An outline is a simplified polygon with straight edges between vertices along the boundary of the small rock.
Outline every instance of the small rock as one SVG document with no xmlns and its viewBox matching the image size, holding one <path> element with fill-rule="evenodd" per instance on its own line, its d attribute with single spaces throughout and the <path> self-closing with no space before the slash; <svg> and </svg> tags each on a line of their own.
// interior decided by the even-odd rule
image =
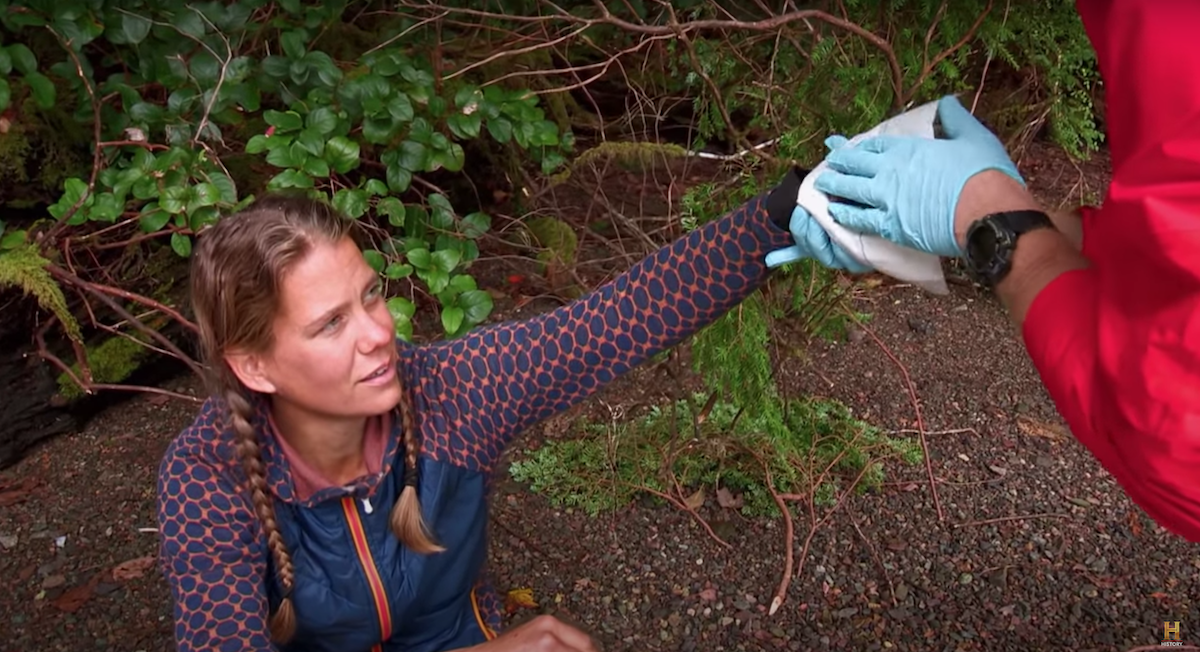
<svg viewBox="0 0 1200 652">
<path fill-rule="evenodd" d="M 734 618 L 727 616 L 723 616 L 719 622 L 721 626 L 726 627 L 730 625 L 734 622 Z"/>
<path fill-rule="evenodd" d="M 903 602 L 908 597 L 909 589 L 908 585 L 904 583 L 900 583 L 895 590 L 896 600 Z"/>
<path fill-rule="evenodd" d="M 837 617 L 843 619 L 851 617 L 858 614 L 859 610 L 857 607 L 849 607 L 838 610 L 835 614 Z"/>
<path fill-rule="evenodd" d="M 15 535 L 0 535 L 0 546 L 3 546 L 4 549 L 10 549 L 16 546 L 18 542 L 18 537 Z"/>
<path fill-rule="evenodd" d="M 43 589 L 47 590 L 56 588 L 65 584 L 66 580 L 63 575 L 58 574 L 46 577 L 42 584 Z"/>
</svg>

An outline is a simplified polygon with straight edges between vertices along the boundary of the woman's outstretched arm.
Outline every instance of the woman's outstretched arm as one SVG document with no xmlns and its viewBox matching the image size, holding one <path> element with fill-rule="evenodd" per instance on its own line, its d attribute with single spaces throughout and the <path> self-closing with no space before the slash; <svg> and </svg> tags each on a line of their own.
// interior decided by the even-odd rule
<svg viewBox="0 0 1200 652">
<path fill-rule="evenodd" d="M 528 426 L 579 403 L 622 374 L 701 330 L 756 291 L 770 274 L 764 260 L 769 252 L 796 244 L 788 229 L 803 172 L 793 171 L 776 187 L 652 253 L 620 276 L 570 304 L 525 321 L 503 323 L 481 328 L 460 338 L 428 346 L 404 348 L 405 366 L 422 407 L 426 452 L 461 466 L 489 470 L 510 440 Z"/>
</svg>

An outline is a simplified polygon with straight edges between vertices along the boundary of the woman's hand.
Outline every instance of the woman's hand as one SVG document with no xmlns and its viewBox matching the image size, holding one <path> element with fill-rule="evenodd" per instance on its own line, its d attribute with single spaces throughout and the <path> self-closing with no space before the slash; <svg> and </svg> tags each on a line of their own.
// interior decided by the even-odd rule
<svg viewBox="0 0 1200 652">
<path fill-rule="evenodd" d="M 599 652 L 599 649 L 588 634 L 549 615 L 542 615 L 503 634 L 495 640 L 470 648 L 471 652 Z"/>
</svg>

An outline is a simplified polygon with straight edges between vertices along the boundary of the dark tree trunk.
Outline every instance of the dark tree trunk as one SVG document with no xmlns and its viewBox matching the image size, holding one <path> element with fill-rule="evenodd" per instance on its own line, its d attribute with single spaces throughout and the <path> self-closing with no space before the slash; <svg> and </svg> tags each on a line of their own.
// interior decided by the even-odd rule
<svg viewBox="0 0 1200 652">
<path fill-rule="evenodd" d="M 10 343 L 0 354 L 0 470 L 17 462 L 35 445 L 54 436 L 74 431 L 79 425 L 79 415 L 65 405 L 55 406 L 51 400 L 58 390 L 54 369 L 38 356 L 33 346 L 15 347 L 10 344 L 16 338 L 10 338 Z"/>
</svg>

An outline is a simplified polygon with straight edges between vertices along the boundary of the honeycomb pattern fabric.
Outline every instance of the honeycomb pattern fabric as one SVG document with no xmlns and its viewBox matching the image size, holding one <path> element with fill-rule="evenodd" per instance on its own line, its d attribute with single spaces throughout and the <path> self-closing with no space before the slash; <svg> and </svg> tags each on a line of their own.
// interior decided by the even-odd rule
<svg viewBox="0 0 1200 652">
<path fill-rule="evenodd" d="M 401 374 L 412 390 L 422 448 L 422 469 L 446 465 L 448 472 L 489 475 L 508 443 L 528 426 L 575 405 L 637 365 L 689 337 L 755 292 L 769 273 L 763 261 L 767 252 L 795 244 L 785 227 L 799 179 L 793 178 L 782 200 L 760 195 L 718 220 L 707 223 L 640 261 L 624 274 L 573 303 L 528 320 L 490 325 L 453 340 L 426 345 L 399 343 Z M 214 397 L 169 447 L 161 464 L 158 485 L 162 568 L 174 595 L 175 636 L 180 650 L 271 650 L 266 623 L 278 592 L 265 539 L 249 497 L 222 401 Z M 399 418 L 385 450 L 382 472 L 345 487 L 327 488 L 300 502 L 293 494 L 286 460 L 267 429 L 265 401 L 255 399 L 268 485 L 279 512 L 316 514 L 348 494 L 371 497 L 381 485 L 389 492 L 403 486 L 394 476 L 404 472 Z M 446 508 L 449 500 L 477 505 L 486 503 L 487 481 L 431 484 L 421 483 L 421 500 L 434 530 L 459 527 L 448 520 L 469 512 Z M 487 581 L 452 589 L 470 595 L 466 613 L 450 621 L 457 627 L 465 620 L 490 637 L 501 626 L 500 602 Z M 332 585 L 365 583 L 361 572 L 355 575 L 354 548 L 323 551 L 327 572 L 296 572 L 296 600 L 308 582 Z M 421 605 L 453 603 L 454 596 L 418 595 L 392 612 L 421 615 Z M 462 553 L 454 574 L 482 578 L 485 555 Z M 387 595 L 404 596 L 412 590 L 402 572 L 384 571 Z M 375 631 L 376 607 L 367 599 L 358 614 L 364 631 Z M 387 518 L 365 518 L 368 538 L 386 529 Z M 461 531 L 482 549 L 484 528 Z M 316 613 L 321 605 L 296 603 L 303 629 L 303 612 Z M 388 649 L 387 642 L 376 639 L 362 649 Z M 389 509 L 396 495 L 386 496 L 377 509 Z M 377 557 L 377 563 L 401 564 L 396 557 Z M 438 491 L 461 491 L 472 495 L 438 496 Z M 471 549 L 468 541 L 461 541 L 458 550 Z M 298 544 L 284 537 L 290 551 Z"/>
</svg>

